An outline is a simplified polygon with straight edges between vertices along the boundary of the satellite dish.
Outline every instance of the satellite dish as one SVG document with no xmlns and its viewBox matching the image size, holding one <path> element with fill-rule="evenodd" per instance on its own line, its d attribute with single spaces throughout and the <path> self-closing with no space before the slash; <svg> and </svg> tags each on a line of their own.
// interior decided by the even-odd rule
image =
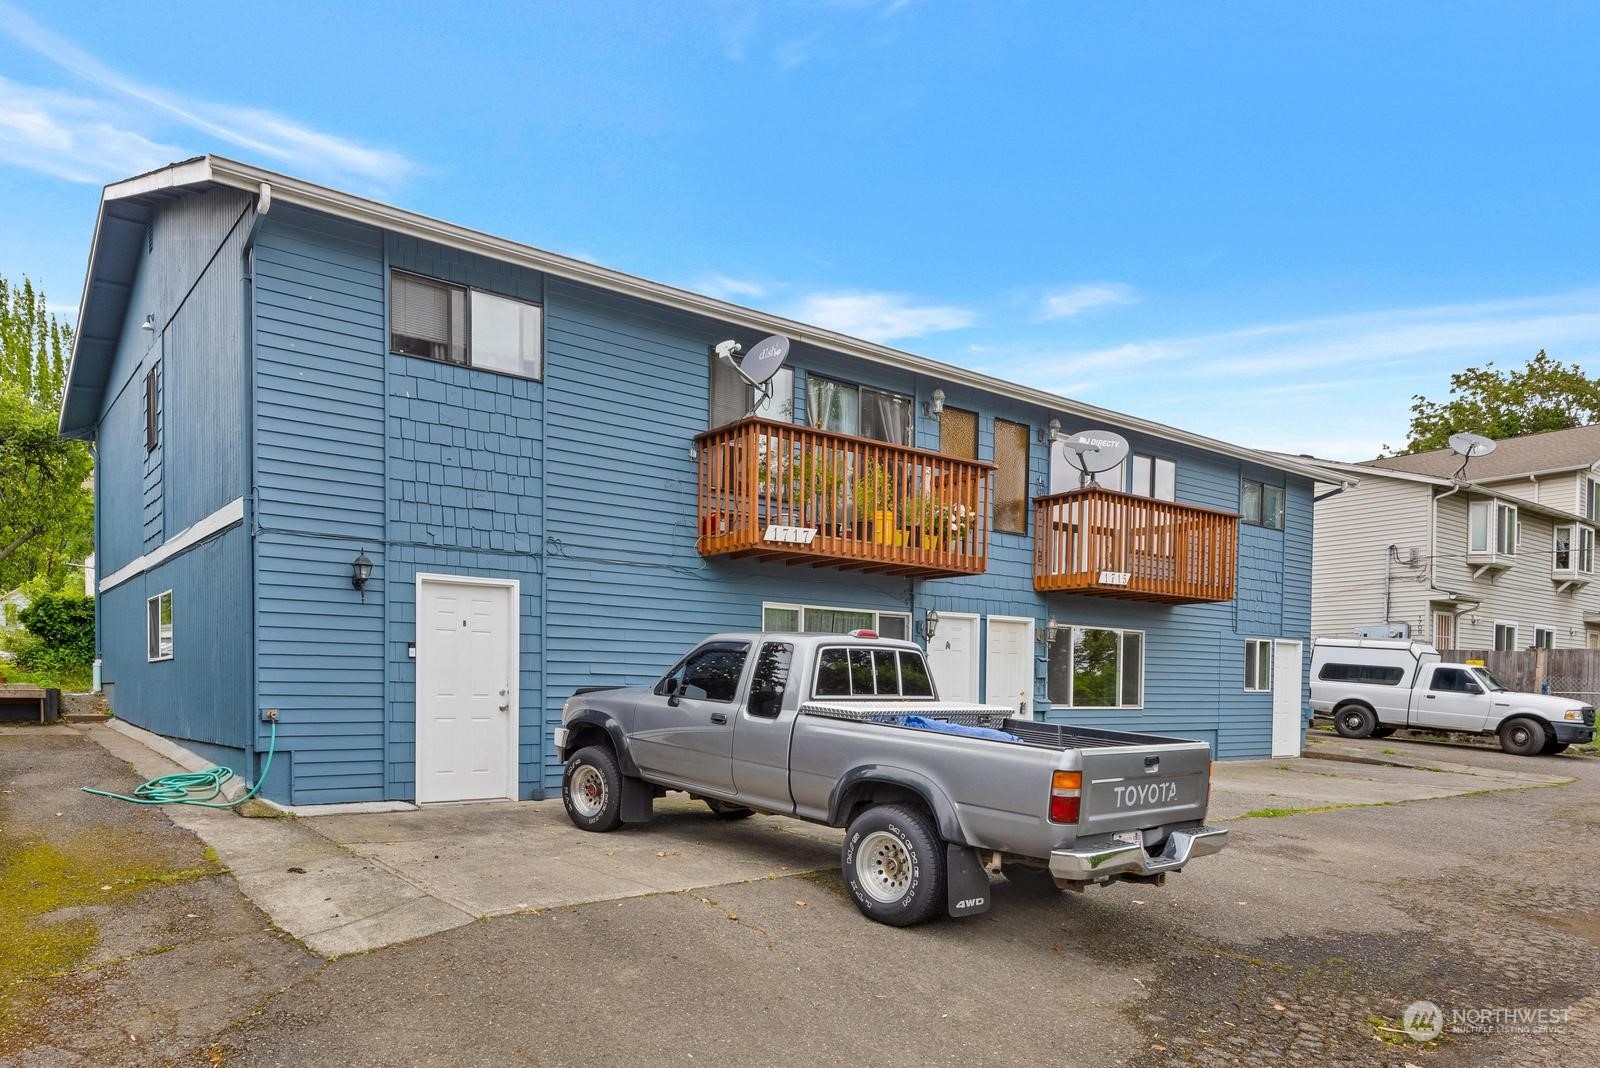
<svg viewBox="0 0 1600 1068">
<path fill-rule="evenodd" d="M 1472 457 L 1488 454 L 1497 448 L 1497 441 L 1477 433 L 1461 432 L 1451 435 L 1448 439 L 1449 446 L 1454 452 L 1463 457 L 1463 462 L 1454 475 L 1454 479 L 1461 479 Z"/>
<path fill-rule="evenodd" d="M 1497 442 L 1493 439 L 1474 433 L 1462 432 L 1451 435 L 1448 439 L 1449 447 L 1457 454 L 1469 458 L 1488 454 L 1497 448 Z"/>
<path fill-rule="evenodd" d="M 790 346 L 789 340 L 781 335 L 772 335 L 759 342 L 748 351 L 738 366 L 743 376 L 753 385 L 759 386 L 768 382 L 783 365 L 787 358 Z"/>
<path fill-rule="evenodd" d="M 1094 475 L 1116 468 L 1128 456 L 1129 444 L 1124 438 L 1113 432 L 1102 430 L 1087 430 L 1060 439 L 1064 457 L 1069 464 L 1081 472 L 1080 485 L 1098 485 Z"/>
<path fill-rule="evenodd" d="M 771 381 L 786 362 L 791 342 L 783 335 L 771 335 L 756 343 L 741 359 L 737 358 L 742 351 L 742 346 L 733 339 L 716 344 L 712 350 L 718 358 L 726 362 L 736 370 L 754 390 L 753 402 L 747 416 L 752 415 L 773 396 Z"/>
</svg>

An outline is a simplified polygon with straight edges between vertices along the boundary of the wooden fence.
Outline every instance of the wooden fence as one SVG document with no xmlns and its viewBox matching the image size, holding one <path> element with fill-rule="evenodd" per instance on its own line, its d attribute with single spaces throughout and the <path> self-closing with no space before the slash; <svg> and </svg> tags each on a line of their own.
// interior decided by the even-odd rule
<svg viewBox="0 0 1600 1068">
<path fill-rule="evenodd" d="M 1543 692 L 1580 699 L 1591 704 L 1600 703 L 1600 650 L 1576 649 L 1547 650 L 1536 649 L 1511 651 L 1481 650 L 1445 650 L 1441 654 L 1446 662 L 1480 661 L 1507 687 L 1513 690 L 1538 693 Z"/>
</svg>

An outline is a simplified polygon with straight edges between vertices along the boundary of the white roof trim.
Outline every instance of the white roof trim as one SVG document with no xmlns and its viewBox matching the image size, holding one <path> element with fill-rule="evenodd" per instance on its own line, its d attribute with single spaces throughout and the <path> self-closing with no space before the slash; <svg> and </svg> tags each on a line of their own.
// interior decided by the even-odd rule
<svg viewBox="0 0 1600 1068">
<path fill-rule="evenodd" d="M 270 183 L 276 200 L 565 278 L 766 333 L 776 333 L 832 351 L 1039 406 L 1051 411 L 1112 425 L 1312 479 L 1323 477 L 1317 467 L 1081 402 L 821 328 L 616 271 L 236 161 L 212 155 L 115 184 L 106 188 L 105 200 L 144 195 L 181 185 L 211 182 L 255 193 L 263 183 Z"/>
</svg>

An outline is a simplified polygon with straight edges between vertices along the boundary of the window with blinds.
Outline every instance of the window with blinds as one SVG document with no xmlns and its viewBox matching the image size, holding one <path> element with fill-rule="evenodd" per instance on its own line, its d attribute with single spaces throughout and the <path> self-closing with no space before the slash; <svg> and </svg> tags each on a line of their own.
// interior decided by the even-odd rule
<svg viewBox="0 0 1600 1068">
<path fill-rule="evenodd" d="M 541 305 L 397 271 L 391 273 L 390 308 L 391 350 L 406 355 L 448 362 L 531 379 L 542 378 L 543 309 Z"/>
<path fill-rule="evenodd" d="M 996 418 L 995 423 L 995 459 L 996 463 L 994 525 L 996 531 L 1026 534 L 1026 517 L 1030 439 L 1029 427 Z"/>
</svg>

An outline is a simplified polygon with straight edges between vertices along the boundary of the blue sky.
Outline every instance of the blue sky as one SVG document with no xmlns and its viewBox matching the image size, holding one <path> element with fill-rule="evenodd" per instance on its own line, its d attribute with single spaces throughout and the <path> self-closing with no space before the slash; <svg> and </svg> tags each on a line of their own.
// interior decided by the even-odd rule
<svg viewBox="0 0 1600 1068">
<path fill-rule="evenodd" d="M 1100 4 L 838 0 L 598 3 L 393 3 L 331 14 L 326 4 L 0 2 L 0 274 L 40 279 L 58 309 L 74 312 L 101 183 L 211 150 L 531 243 L 1248 445 L 1356 459 L 1404 439 L 1411 394 L 1445 395 L 1450 371 L 1475 363 L 1520 364 L 1542 347 L 1564 361 L 1600 365 L 1600 143 L 1593 114 L 1600 95 L 1600 6 L 1573 4 Z"/>
</svg>

